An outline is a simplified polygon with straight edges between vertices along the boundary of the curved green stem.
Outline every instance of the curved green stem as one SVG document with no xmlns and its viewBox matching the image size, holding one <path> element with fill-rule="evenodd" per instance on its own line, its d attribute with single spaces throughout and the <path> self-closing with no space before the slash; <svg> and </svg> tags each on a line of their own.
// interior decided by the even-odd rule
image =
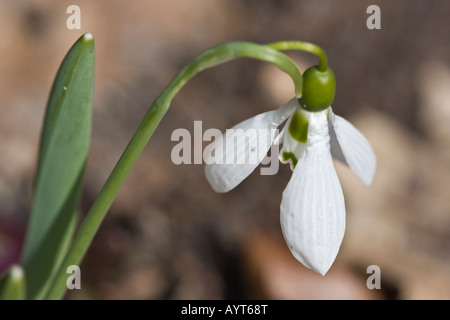
<svg viewBox="0 0 450 320">
<path fill-rule="evenodd" d="M 202 53 L 196 58 L 177 75 L 163 92 L 160 97 L 168 95 L 173 97 L 186 82 L 199 72 L 206 69 L 220 64 L 229 61 L 245 57 L 265 61 L 274 64 L 291 77 L 295 86 L 295 92 L 298 98 L 302 95 L 303 79 L 298 69 L 292 60 L 278 50 L 267 46 L 246 42 L 237 41 L 223 44 L 212 48 Z"/>
<path fill-rule="evenodd" d="M 61 299 L 65 293 L 68 274 L 66 272 L 68 266 L 80 264 L 93 239 L 122 184 L 126 178 L 168 109 L 172 100 L 188 80 L 204 69 L 235 59 L 245 57 L 266 61 L 274 64 L 290 75 L 294 82 L 297 98 L 302 95 L 302 76 L 293 62 L 284 54 L 270 47 L 246 42 L 230 42 L 212 48 L 202 53 L 181 71 L 169 84 L 160 96 L 156 98 L 126 148 L 82 223 L 69 251 L 65 258 L 49 291 L 46 299 Z"/>
<path fill-rule="evenodd" d="M 270 43 L 265 45 L 274 49 L 282 51 L 289 50 L 299 50 L 308 52 L 316 55 L 319 59 L 319 71 L 325 71 L 327 67 L 327 56 L 324 50 L 318 46 L 314 44 L 308 42 L 294 41 L 283 41 L 281 42 Z"/>
</svg>

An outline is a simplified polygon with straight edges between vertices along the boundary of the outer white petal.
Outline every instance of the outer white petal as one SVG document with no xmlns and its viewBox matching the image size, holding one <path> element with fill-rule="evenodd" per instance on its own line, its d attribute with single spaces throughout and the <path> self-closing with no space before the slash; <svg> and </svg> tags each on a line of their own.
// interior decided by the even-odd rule
<svg viewBox="0 0 450 320">
<path fill-rule="evenodd" d="M 227 192 L 234 188 L 253 172 L 266 155 L 272 144 L 277 132 L 277 127 L 284 121 L 299 107 L 296 99 L 293 99 L 278 109 L 257 115 L 238 124 L 231 129 L 227 129 L 226 133 L 212 143 L 205 149 L 206 157 L 205 175 L 208 181 L 216 192 Z M 214 156 L 211 154 L 214 150 Z"/>
<path fill-rule="evenodd" d="M 333 165 L 328 143 L 318 143 L 308 147 L 303 156 L 299 161 L 287 186 L 283 193 L 281 205 L 281 225 L 284 237 L 294 257 L 306 266 L 323 275 L 329 270 L 336 257 L 343 239 L 345 228 L 345 204 L 341 187 Z"/>
<path fill-rule="evenodd" d="M 331 151 L 333 156 L 337 159 L 347 164 L 350 168 L 366 185 L 370 185 L 374 176 L 376 168 L 376 157 L 368 140 L 364 137 L 360 131 L 355 128 L 352 124 L 343 118 L 334 114 L 330 111 L 329 123 L 331 143 Z"/>
</svg>

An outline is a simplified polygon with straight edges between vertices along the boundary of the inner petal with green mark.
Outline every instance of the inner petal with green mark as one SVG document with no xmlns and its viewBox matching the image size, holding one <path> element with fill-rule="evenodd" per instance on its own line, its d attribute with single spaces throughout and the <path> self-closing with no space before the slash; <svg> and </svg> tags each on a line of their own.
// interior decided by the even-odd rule
<svg viewBox="0 0 450 320">
<path fill-rule="evenodd" d="M 301 111 L 296 111 L 293 115 L 289 124 L 288 130 L 290 134 L 293 138 L 299 142 L 305 143 L 307 142 L 308 124 L 308 120 L 305 116 Z"/>
<path fill-rule="evenodd" d="M 288 121 L 286 125 L 287 130 L 285 132 L 283 139 L 283 146 L 279 158 L 281 163 L 289 163 L 292 170 L 293 170 L 302 156 L 306 148 L 306 143 L 308 139 L 308 119 L 305 113 L 306 111 L 299 109 L 294 113 Z"/>
<path fill-rule="evenodd" d="M 282 154 L 283 160 L 287 163 L 289 161 L 291 162 L 294 168 L 295 168 L 296 165 L 298 161 L 297 157 L 291 152 L 283 152 Z"/>
</svg>

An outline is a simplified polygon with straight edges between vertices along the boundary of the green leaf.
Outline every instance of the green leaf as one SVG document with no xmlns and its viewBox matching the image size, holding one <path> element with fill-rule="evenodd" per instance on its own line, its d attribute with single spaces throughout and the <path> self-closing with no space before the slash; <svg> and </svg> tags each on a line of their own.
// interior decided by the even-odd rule
<svg viewBox="0 0 450 320">
<path fill-rule="evenodd" d="M 25 277 L 24 272 L 21 266 L 17 265 L 13 265 L 0 279 L 0 300 L 21 300 L 25 299 Z"/>
<path fill-rule="evenodd" d="M 89 149 L 91 131 L 95 65 L 94 56 L 94 40 L 92 34 L 86 33 L 77 40 L 65 57 L 57 73 L 50 95 L 47 107 L 42 131 L 32 207 L 22 259 L 27 278 L 27 298 L 32 299 L 42 299 L 45 295 L 52 280 L 71 243 L 76 225 L 77 219 L 76 213 L 81 191 L 84 170 Z"/>
</svg>

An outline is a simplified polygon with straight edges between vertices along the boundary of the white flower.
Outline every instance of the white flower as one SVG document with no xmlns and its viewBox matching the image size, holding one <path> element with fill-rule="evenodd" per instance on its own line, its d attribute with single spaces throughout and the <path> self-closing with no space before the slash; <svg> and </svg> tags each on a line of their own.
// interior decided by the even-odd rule
<svg viewBox="0 0 450 320">
<path fill-rule="evenodd" d="M 234 162 L 213 161 L 206 159 L 205 176 L 216 192 L 228 192 L 244 180 L 258 165 L 264 158 L 272 143 L 284 143 L 279 158 L 284 163 L 289 162 L 293 171 L 292 177 L 283 193 L 280 210 L 281 227 L 288 246 L 295 258 L 306 266 L 323 275 L 329 270 L 336 257 L 343 239 L 345 228 L 345 206 L 343 193 L 332 160 L 332 156 L 348 165 L 367 186 L 371 184 L 376 168 L 376 158 L 368 141 L 351 123 L 333 113 L 331 107 L 319 112 L 310 112 L 299 106 L 296 97 L 277 110 L 267 112 L 257 115 L 238 124 L 215 141 L 208 147 L 215 152 L 214 159 L 224 159 L 231 151 Z M 236 140 L 234 133 L 236 129 L 257 130 L 259 136 L 249 135 L 248 147 L 242 148 L 243 152 L 236 153 L 232 142 L 232 148 L 228 148 L 229 142 Z M 274 132 L 287 118 L 287 122 L 279 135 L 275 136 Z M 241 161 L 250 158 L 250 153 L 257 151 L 256 161 Z M 224 141 L 226 148 L 222 148 Z"/>
</svg>

